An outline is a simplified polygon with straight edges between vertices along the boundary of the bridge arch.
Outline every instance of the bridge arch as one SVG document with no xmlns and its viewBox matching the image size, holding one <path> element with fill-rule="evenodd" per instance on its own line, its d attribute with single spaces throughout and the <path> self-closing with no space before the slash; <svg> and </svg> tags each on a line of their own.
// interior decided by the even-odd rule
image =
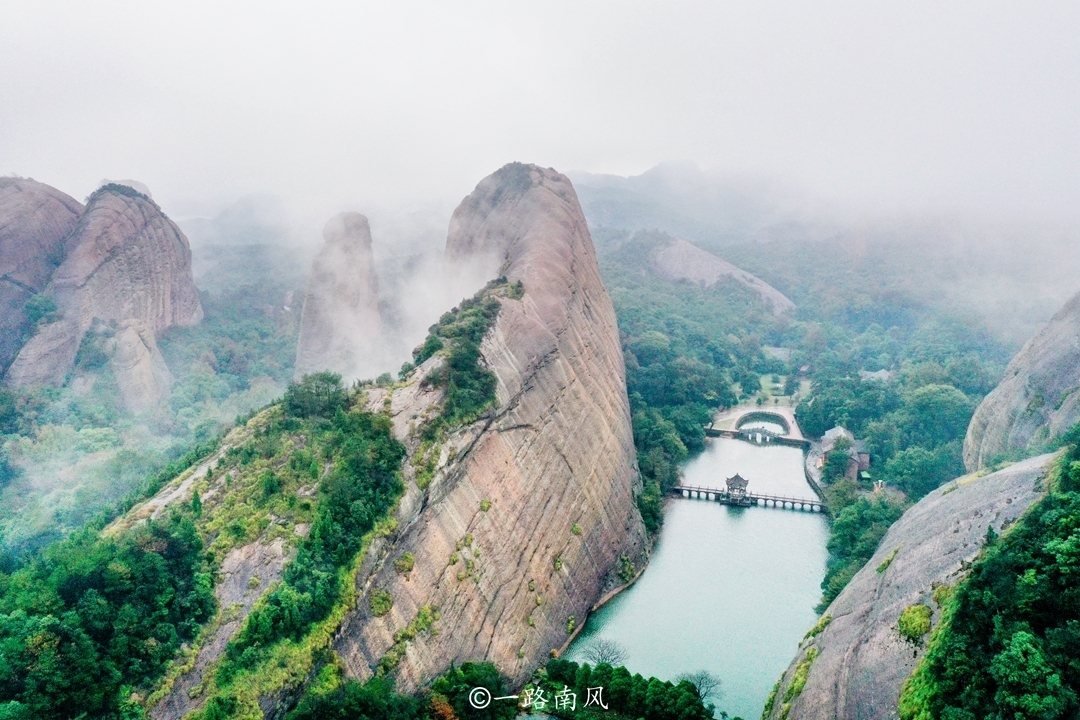
<svg viewBox="0 0 1080 720">
<path fill-rule="evenodd" d="M 765 421 L 775 423 L 779 425 L 783 428 L 783 434 L 788 436 L 791 432 L 791 426 L 787 419 L 781 415 L 777 413 L 766 411 L 752 411 L 746 413 L 739 417 L 734 429 L 739 430 L 746 424 L 757 421 Z"/>
</svg>

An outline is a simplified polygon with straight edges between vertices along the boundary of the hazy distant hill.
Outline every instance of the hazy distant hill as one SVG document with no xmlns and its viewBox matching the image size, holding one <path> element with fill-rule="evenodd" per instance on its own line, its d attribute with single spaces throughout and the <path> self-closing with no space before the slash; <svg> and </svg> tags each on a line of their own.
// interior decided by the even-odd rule
<svg viewBox="0 0 1080 720">
<path fill-rule="evenodd" d="M 666 162 L 637 176 L 627 177 L 579 172 L 571 174 L 583 208 L 591 225 L 595 227 L 615 227 L 630 230 L 662 230 L 700 245 L 715 247 L 743 243 L 755 238 L 785 236 L 795 233 L 802 238 L 819 238 L 819 231 L 805 218 L 800 218 L 797 211 L 797 198 L 788 191 L 759 180 L 720 179 L 707 176 L 692 162 Z"/>
<path fill-rule="evenodd" d="M 943 214 L 841 214 L 788 188 L 758 179 L 707 174 L 692 163 L 663 163 L 635 177 L 577 173 L 572 176 L 589 223 L 600 243 L 606 235 L 598 229 L 657 230 L 685 239 L 761 278 L 800 305 L 824 303 L 840 314 L 846 306 L 866 305 L 859 296 L 881 305 L 934 308 L 969 321 L 985 324 L 1001 341 L 1018 350 L 1080 286 L 1080 228 L 1025 225 L 996 226 L 971 224 Z"/>
</svg>

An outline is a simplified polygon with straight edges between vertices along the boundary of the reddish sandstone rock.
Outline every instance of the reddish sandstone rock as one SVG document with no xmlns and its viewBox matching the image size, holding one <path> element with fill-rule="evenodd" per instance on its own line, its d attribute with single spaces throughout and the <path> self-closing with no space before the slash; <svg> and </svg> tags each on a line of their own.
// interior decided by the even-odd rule
<svg viewBox="0 0 1080 720">
<path fill-rule="evenodd" d="M 185 236 L 150 198 L 127 187 L 108 185 L 95 192 L 72 233 L 66 239 L 62 262 L 53 275 L 47 291 L 57 306 L 61 318 L 41 328 L 23 346 L 5 375 L 5 382 L 11 386 L 62 385 L 72 371 L 79 345 L 95 320 L 111 323 L 133 322 L 153 334 L 173 325 L 191 325 L 201 321 L 203 313 L 191 273 L 191 253 Z M 132 369 L 134 376 L 118 376 L 121 386 L 133 379 L 138 387 L 153 391 L 153 395 L 128 393 L 124 398 L 131 410 L 143 410 L 155 405 L 165 397 L 158 391 L 167 384 L 140 381 L 156 371 L 122 362 L 116 369 Z M 136 354 L 156 367 L 162 364 L 155 343 L 142 343 L 146 351 Z"/>
<path fill-rule="evenodd" d="M 0 375 L 4 372 L 17 355 L 24 338 L 32 329 L 25 308 L 30 297 L 44 290 L 64 256 L 64 240 L 74 228 L 83 209 L 82 204 L 65 194 L 47 185 L 23 178 L 0 178 Z"/>
<path fill-rule="evenodd" d="M 482 361 L 498 376 L 497 408 L 473 425 L 452 434 L 440 451 L 438 470 L 425 492 L 416 487 L 411 461 L 405 463 L 409 488 L 398 512 L 399 532 L 374 547 L 357 581 L 363 595 L 334 643 L 350 676 L 366 678 L 394 643 L 393 634 L 411 623 L 422 607 L 438 607 L 437 634 L 422 634 L 409 643 L 395 672 L 399 690 L 416 690 L 454 662 L 489 660 L 517 683 L 567 640 L 570 617 L 579 624 L 604 591 L 619 583 L 617 572 L 623 554 L 640 566 L 647 539 L 634 499 L 640 489 L 625 386 L 625 374 L 614 309 L 601 281 L 589 232 L 570 180 L 553 170 L 514 163 L 485 178 L 455 211 L 445 253 L 453 274 L 480 257 L 492 271 L 524 286 L 522 299 L 504 298 L 497 320 L 481 345 Z M 397 430 L 412 453 L 420 443 L 414 430 L 437 397 L 422 389 L 422 380 L 442 359 L 436 356 L 417 371 L 408 387 L 394 391 L 391 404 Z M 367 595 L 374 586 L 389 591 L 394 598 L 392 611 L 381 617 L 371 615 Z M 407 575 L 395 570 L 392 560 L 412 552 L 416 565 Z M 368 401 L 382 408 L 386 399 L 381 392 Z"/>
</svg>

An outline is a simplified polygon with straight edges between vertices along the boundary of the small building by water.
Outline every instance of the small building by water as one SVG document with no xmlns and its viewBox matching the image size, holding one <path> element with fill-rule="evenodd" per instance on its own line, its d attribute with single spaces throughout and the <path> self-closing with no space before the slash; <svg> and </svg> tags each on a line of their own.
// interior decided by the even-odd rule
<svg viewBox="0 0 1080 720">
<path fill-rule="evenodd" d="M 747 480 L 737 473 L 734 476 L 726 480 L 727 492 L 734 499 L 741 499 L 745 497 L 747 493 L 748 480 Z"/>
<path fill-rule="evenodd" d="M 821 441 L 822 450 L 821 467 L 827 461 L 830 454 L 840 450 L 835 447 L 842 437 L 848 442 L 842 444 L 847 446 L 845 451 L 848 456 L 848 461 L 845 476 L 853 480 L 859 480 L 861 476 L 869 470 L 871 458 L 868 450 L 863 442 L 856 439 L 850 431 L 840 426 L 827 430 Z"/>
</svg>

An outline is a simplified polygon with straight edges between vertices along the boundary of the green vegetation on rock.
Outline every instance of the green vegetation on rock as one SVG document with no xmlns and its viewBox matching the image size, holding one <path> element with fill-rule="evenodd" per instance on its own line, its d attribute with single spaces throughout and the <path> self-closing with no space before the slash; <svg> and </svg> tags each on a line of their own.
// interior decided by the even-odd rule
<svg viewBox="0 0 1080 720">
<path fill-rule="evenodd" d="M 932 611 L 930 607 L 922 603 L 909 606 L 903 610 L 898 619 L 897 630 L 904 639 L 914 644 L 918 644 L 931 630 Z"/>
<path fill-rule="evenodd" d="M 902 690 L 899 711 L 904 720 L 1007 718 L 1072 719 L 1080 710 L 1080 587 L 1075 580 L 1080 566 L 1080 425 L 1065 435 L 1068 447 L 1054 473 L 1054 488 L 999 539 L 987 545 L 966 578 L 950 590 L 935 589 L 934 599 L 943 605 L 942 618 L 932 635 L 925 656 Z"/>
<path fill-rule="evenodd" d="M 319 502 L 309 536 L 299 544 L 297 556 L 286 568 L 281 585 L 261 599 L 234 640 L 229 644 L 225 660 L 218 672 L 219 682 L 227 683 L 242 669 L 254 668 L 265 659 L 269 648 L 284 639 L 298 640 L 316 623 L 326 618 L 343 595 L 347 580 L 340 571 L 352 565 L 365 535 L 374 529 L 376 522 L 393 508 L 404 488 L 400 475 L 400 465 L 405 453 L 404 447 L 392 435 L 390 418 L 355 408 L 345 413 L 337 403 L 321 402 L 314 421 L 323 449 L 333 460 L 330 472 L 320 482 Z M 289 391 L 292 396 L 303 393 L 305 386 L 323 387 L 327 379 L 320 374 L 306 377 Z M 296 418 L 284 416 L 281 429 L 300 428 Z M 287 401 L 285 407 L 304 413 L 315 412 L 310 408 L 301 409 Z M 335 396 L 321 391 L 313 393 L 323 398 Z"/>
<path fill-rule="evenodd" d="M 394 561 L 394 568 L 398 573 L 405 574 L 411 572 L 415 565 L 415 558 L 412 552 L 404 552 L 399 558 Z"/>
<path fill-rule="evenodd" d="M 819 618 L 817 622 L 804 636 L 804 640 L 815 637 L 825 630 L 826 627 L 831 623 L 832 619 L 831 615 L 826 614 Z"/>
<path fill-rule="evenodd" d="M 386 589 L 376 588 L 371 591 L 369 598 L 369 604 L 372 614 L 377 617 L 385 615 L 391 610 L 393 603 L 393 597 Z"/>
<path fill-rule="evenodd" d="M 810 647 L 803 658 L 796 666 L 790 683 L 784 693 L 780 716 L 781 720 L 786 720 L 790 712 L 793 702 L 801 694 L 807 680 L 810 669 L 819 654 L 818 647 Z"/>
<path fill-rule="evenodd" d="M 878 566 L 876 570 L 880 575 L 886 572 L 899 552 L 899 548 L 894 548 Z"/>
<path fill-rule="evenodd" d="M 414 364 L 418 366 L 437 353 L 445 353 L 446 363 L 426 377 L 425 382 L 432 386 L 445 388 L 446 397 L 439 416 L 427 424 L 424 431 L 425 439 L 432 440 L 441 431 L 473 422 L 496 401 L 496 376 L 480 362 L 480 343 L 495 321 L 501 306 L 499 297 L 518 299 L 524 291 L 520 283 L 510 283 L 503 277 L 489 283 L 473 297 L 462 301 L 459 306 L 445 313 L 435 325 L 431 326 L 427 339 L 413 351 Z"/>
<path fill-rule="evenodd" d="M 189 514 L 180 509 L 118 534 L 100 533 L 100 527 L 89 527 L 48 548 L 40 556 L 9 576 L 0 574 L 0 717 L 22 720 L 57 720 L 88 715 L 118 719 L 138 710 L 129 700 L 133 690 L 158 679 L 182 643 L 191 641 L 214 611 L 213 580 L 203 552 L 203 543 Z"/>
</svg>

